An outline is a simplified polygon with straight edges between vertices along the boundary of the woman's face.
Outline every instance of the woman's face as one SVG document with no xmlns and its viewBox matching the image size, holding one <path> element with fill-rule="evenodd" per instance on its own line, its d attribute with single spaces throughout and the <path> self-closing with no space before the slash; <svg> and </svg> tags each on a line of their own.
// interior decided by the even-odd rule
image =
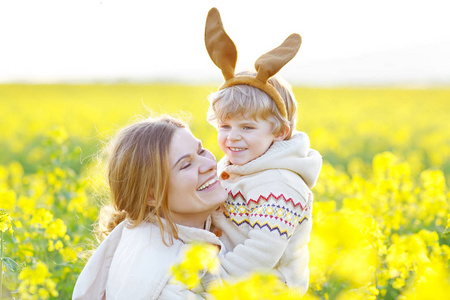
<svg viewBox="0 0 450 300">
<path fill-rule="evenodd" d="M 170 145 L 169 156 L 170 179 L 169 180 L 168 203 L 175 223 L 182 225 L 203 228 L 206 219 L 219 205 L 225 201 L 227 197 L 227 193 L 221 185 L 217 176 L 216 161 L 213 155 L 207 150 L 202 147 L 201 142 L 197 139 L 185 128 L 179 128 L 175 132 Z"/>
</svg>

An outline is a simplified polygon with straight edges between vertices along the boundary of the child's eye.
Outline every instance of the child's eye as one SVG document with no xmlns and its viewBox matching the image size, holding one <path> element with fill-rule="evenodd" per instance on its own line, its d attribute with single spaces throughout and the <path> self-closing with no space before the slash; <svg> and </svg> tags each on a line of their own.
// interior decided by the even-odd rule
<svg viewBox="0 0 450 300">
<path fill-rule="evenodd" d="M 228 129 L 231 127 L 229 125 L 223 124 L 219 126 L 220 128 L 224 129 Z"/>
<path fill-rule="evenodd" d="M 244 126 L 243 129 L 248 130 L 254 129 L 254 127 L 248 126 Z"/>
</svg>

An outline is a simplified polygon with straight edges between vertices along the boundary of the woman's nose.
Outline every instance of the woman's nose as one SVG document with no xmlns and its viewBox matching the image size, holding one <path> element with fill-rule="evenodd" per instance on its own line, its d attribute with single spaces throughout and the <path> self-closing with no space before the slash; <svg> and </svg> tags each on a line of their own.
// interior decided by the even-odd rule
<svg viewBox="0 0 450 300">
<path fill-rule="evenodd" d="M 201 157 L 201 161 L 199 169 L 200 174 L 201 173 L 206 173 L 212 170 L 215 170 L 217 166 L 217 163 L 213 155 L 211 153 L 211 156 L 208 155 L 208 156 Z"/>
<path fill-rule="evenodd" d="M 205 157 L 213 160 L 216 162 L 217 162 L 216 158 L 215 157 L 209 150 L 205 149 Z"/>
</svg>

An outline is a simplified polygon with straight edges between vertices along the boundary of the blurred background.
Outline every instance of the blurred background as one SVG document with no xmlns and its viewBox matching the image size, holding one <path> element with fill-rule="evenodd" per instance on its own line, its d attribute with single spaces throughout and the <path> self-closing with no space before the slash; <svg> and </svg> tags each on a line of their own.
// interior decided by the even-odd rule
<svg viewBox="0 0 450 300">
<path fill-rule="evenodd" d="M 160 82 L 219 83 L 222 79 L 219 71 L 210 60 L 204 46 L 204 25 L 207 12 L 212 7 L 217 7 L 221 13 L 225 28 L 237 46 L 239 55 L 237 69 L 251 68 L 259 56 L 279 45 L 290 34 L 297 31 L 303 38 L 303 43 L 297 56 L 280 73 L 294 85 L 311 86 L 400 86 L 416 87 L 449 85 L 450 79 L 450 20 L 447 15 L 450 5 L 446 0 L 390 0 L 370 1 L 346 0 L 339 1 L 327 0 L 314 1 L 298 0 L 269 1 L 207 0 L 186 1 L 180 0 L 155 1 L 141 0 L 92 0 L 70 1 L 46 0 L 39 1 L 20 0 L 0 2 L 0 30 L 2 45 L 0 52 L 0 83 L 109 82 Z"/>
</svg>

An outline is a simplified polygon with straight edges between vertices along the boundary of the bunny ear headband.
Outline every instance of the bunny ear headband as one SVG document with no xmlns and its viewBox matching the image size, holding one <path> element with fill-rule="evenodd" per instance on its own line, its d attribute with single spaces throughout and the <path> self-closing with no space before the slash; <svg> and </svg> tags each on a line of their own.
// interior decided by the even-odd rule
<svg viewBox="0 0 450 300">
<path fill-rule="evenodd" d="M 287 113 L 285 104 L 281 96 L 275 88 L 267 82 L 269 78 L 273 76 L 288 62 L 294 57 L 300 48 L 301 40 L 300 35 L 295 33 L 290 35 L 280 46 L 264 54 L 257 59 L 255 63 L 255 68 L 257 72 L 256 77 L 250 76 L 235 76 L 235 70 L 237 58 L 237 50 L 235 45 L 225 31 L 217 8 L 212 8 L 208 14 L 205 27 L 205 42 L 208 53 L 212 60 L 222 71 L 225 81 L 223 85 L 218 89 L 221 90 L 234 85 L 245 84 L 258 88 L 268 94 L 275 102 L 282 115 L 287 118 Z"/>
</svg>

